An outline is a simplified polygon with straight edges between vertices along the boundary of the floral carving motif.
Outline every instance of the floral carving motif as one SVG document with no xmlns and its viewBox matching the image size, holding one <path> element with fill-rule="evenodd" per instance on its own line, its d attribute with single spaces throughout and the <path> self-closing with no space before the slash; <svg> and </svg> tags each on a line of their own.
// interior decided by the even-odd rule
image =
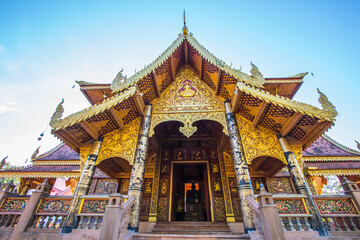
<svg viewBox="0 0 360 240">
<path fill-rule="evenodd" d="M 103 199 L 89 200 L 85 199 L 83 203 L 83 205 L 81 209 L 81 213 L 103 213 L 105 212 L 105 208 L 108 203 L 108 201 L 107 199 Z"/>
<path fill-rule="evenodd" d="M 303 173 L 303 169 L 304 161 L 302 157 L 302 146 L 291 146 L 291 148 L 293 152 L 301 170 Z"/>
<path fill-rule="evenodd" d="M 214 198 L 215 206 L 215 220 L 218 222 L 224 222 L 225 220 L 225 210 L 224 201 L 223 197 L 216 197 Z"/>
<path fill-rule="evenodd" d="M 302 199 L 285 199 L 283 200 L 274 200 L 274 202 L 277 207 L 279 214 L 307 214 L 306 209 L 304 203 Z"/>
<path fill-rule="evenodd" d="M 140 118 L 138 118 L 126 125 L 125 125 L 123 130 L 116 130 L 106 135 L 102 144 L 98 157 L 97 164 L 106 159 L 112 157 L 120 157 L 128 161 L 131 166 L 133 164 L 135 149 L 137 141 L 138 134 L 140 126 Z"/>
<path fill-rule="evenodd" d="M 169 86 L 167 90 L 163 92 L 161 98 L 155 101 L 153 105 L 152 125 L 150 132 L 151 137 L 154 133 L 154 128 L 160 123 L 168 121 L 181 121 L 184 125 L 183 130 L 187 133 L 195 132 L 196 130 L 192 128 L 191 131 L 186 131 L 195 121 L 204 120 L 212 120 L 220 123 L 224 127 L 223 132 L 228 135 L 225 117 L 223 101 L 218 97 L 214 96 L 213 90 L 210 89 L 206 84 L 202 82 L 190 67 L 184 67 L 180 72 L 174 82 Z M 187 88 L 189 90 L 184 93 Z"/>
<path fill-rule="evenodd" d="M 98 194 L 112 194 L 116 192 L 117 186 L 118 185 L 117 182 L 119 180 L 115 179 L 99 179 L 97 182 L 95 193 Z"/>
<path fill-rule="evenodd" d="M 267 181 L 270 194 L 271 193 L 276 193 L 274 194 L 281 193 L 293 193 L 293 191 L 290 184 L 290 178 L 284 177 L 277 177 L 275 178 L 271 178 Z"/>
<path fill-rule="evenodd" d="M 46 199 L 42 199 L 41 203 L 37 211 L 37 213 L 67 213 L 69 209 L 72 199 L 58 199 L 44 198 Z"/>
<path fill-rule="evenodd" d="M 346 199 L 342 198 L 340 199 L 314 199 L 317 206 L 321 214 L 359 214 L 354 205 L 354 204 L 351 199 Z"/>
<path fill-rule="evenodd" d="M 21 198 L 6 198 L 0 208 L 0 212 L 23 212 L 29 199 Z"/>
<path fill-rule="evenodd" d="M 259 127 L 255 128 L 248 122 L 240 117 L 240 115 L 236 115 L 243 144 L 246 157 L 248 164 L 251 164 L 252 160 L 259 156 L 269 156 L 274 157 L 280 160 L 284 163 L 287 164 L 287 163 L 280 145 L 278 139 L 275 134 L 265 129 Z"/>
</svg>

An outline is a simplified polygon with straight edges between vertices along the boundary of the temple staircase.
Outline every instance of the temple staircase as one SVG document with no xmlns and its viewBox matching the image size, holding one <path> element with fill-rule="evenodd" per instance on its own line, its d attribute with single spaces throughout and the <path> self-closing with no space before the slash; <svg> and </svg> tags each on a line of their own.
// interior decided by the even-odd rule
<svg viewBox="0 0 360 240">
<path fill-rule="evenodd" d="M 211 239 L 215 240 L 222 239 L 250 239 L 248 235 L 233 235 L 229 227 L 226 223 L 201 222 L 193 221 L 184 221 L 180 222 L 157 223 L 151 233 L 138 233 L 133 236 L 133 239 L 142 240 L 148 239 L 152 240 L 179 239 Z"/>
</svg>

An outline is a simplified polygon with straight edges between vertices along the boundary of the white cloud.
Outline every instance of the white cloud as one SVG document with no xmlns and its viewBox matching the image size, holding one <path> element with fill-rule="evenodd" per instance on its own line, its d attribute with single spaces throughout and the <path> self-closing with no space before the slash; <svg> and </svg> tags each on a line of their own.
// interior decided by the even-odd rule
<svg viewBox="0 0 360 240">
<path fill-rule="evenodd" d="M 20 110 L 18 109 L 9 107 L 5 105 L 0 105 L 0 114 L 2 114 L 6 112 L 19 112 Z"/>
<path fill-rule="evenodd" d="M 8 101 L 6 102 L 5 103 L 5 104 L 10 105 L 16 105 L 16 103 L 14 102 Z"/>
</svg>

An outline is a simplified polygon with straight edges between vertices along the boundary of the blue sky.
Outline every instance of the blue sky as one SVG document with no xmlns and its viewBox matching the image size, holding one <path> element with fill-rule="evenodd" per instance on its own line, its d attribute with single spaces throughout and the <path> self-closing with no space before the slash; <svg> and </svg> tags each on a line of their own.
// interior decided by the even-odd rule
<svg viewBox="0 0 360 240">
<path fill-rule="evenodd" d="M 129 76 L 151 62 L 173 42 L 181 31 L 182 25 L 182 10 L 186 9 L 187 26 L 197 39 L 211 52 L 221 59 L 237 68 L 241 66 L 244 72 L 249 72 L 251 60 L 256 64 L 265 77 L 283 77 L 308 71 L 314 74 L 306 76 L 303 85 L 295 96 L 296 100 L 308 103 L 320 107 L 316 87 L 323 91 L 339 112 L 335 126 L 327 133 L 334 139 L 352 148 L 356 148 L 354 139 L 360 141 L 359 112 L 359 99 L 360 81 L 358 75 L 360 63 L 360 13 L 360 1 L 199 1 L 0 1 L 0 159 L 9 154 L 9 161 L 21 166 L 39 145 L 41 152 L 47 151 L 58 143 L 47 130 L 42 141 L 37 141 L 38 135 L 47 128 L 49 120 L 61 98 L 65 98 L 65 116 L 82 109 L 90 105 L 77 87 L 72 88 L 75 80 L 83 80 L 93 82 L 111 82 L 121 68 Z"/>
</svg>

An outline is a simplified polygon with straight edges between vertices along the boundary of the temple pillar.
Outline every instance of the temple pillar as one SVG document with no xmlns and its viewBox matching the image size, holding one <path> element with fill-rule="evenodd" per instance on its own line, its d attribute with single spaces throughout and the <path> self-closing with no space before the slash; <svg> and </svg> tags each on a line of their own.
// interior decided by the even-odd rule
<svg viewBox="0 0 360 240">
<path fill-rule="evenodd" d="M 157 208 L 158 204 L 159 188 L 160 176 L 161 160 L 161 156 L 162 150 L 160 150 L 156 157 L 156 162 L 155 173 L 153 181 L 153 185 L 151 199 L 152 197 L 151 202 L 148 221 L 151 222 L 157 222 Z"/>
<path fill-rule="evenodd" d="M 310 190 L 300 169 L 300 167 L 290 146 L 285 138 L 280 134 L 277 135 L 280 145 L 282 149 L 288 164 L 289 172 L 298 194 L 302 194 L 306 196 L 305 200 L 307 207 L 309 211 L 313 216 L 315 221 L 313 223 L 314 230 L 317 230 L 321 236 L 329 236 L 328 232 L 323 222 L 319 212 L 312 197 L 311 191 Z"/>
<path fill-rule="evenodd" d="M 135 232 L 138 232 L 140 211 L 140 207 L 141 199 L 143 191 L 144 175 L 145 171 L 146 157 L 148 149 L 149 138 L 149 134 L 151 122 L 151 115 L 152 107 L 150 103 L 145 106 L 144 116 L 143 116 L 139 132 L 138 138 L 133 165 L 132 171 L 130 179 L 129 189 L 128 193 L 129 197 L 134 197 L 135 199 L 133 206 L 131 207 L 130 214 L 128 229 Z"/>
<path fill-rule="evenodd" d="M 31 186 L 31 185 L 33 181 L 33 180 L 32 178 L 28 178 L 26 181 L 26 182 L 20 193 L 20 195 L 26 195 Z"/>
<path fill-rule="evenodd" d="M 236 119 L 234 113 L 231 112 L 231 107 L 229 101 L 225 101 L 226 120 L 230 139 L 230 143 L 232 155 L 236 177 L 237 183 L 237 187 L 239 194 L 242 211 L 245 233 L 248 233 L 250 231 L 255 231 L 255 226 L 253 216 L 252 207 L 247 203 L 246 197 L 253 197 L 254 194 L 253 191 L 248 168 L 244 153 L 243 147 Z"/>
<path fill-rule="evenodd" d="M 74 195 L 73 200 L 70 206 L 68 214 L 65 222 L 62 228 L 62 233 L 71 233 L 72 229 L 76 227 L 77 222 L 76 215 L 79 209 L 81 201 L 81 195 L 87 195 L 89 190 L 94 173 L 95 169 L 95 165 L 103 140 L 102 135 L 98 140 L 94 142 L 91 150 L 89 154 L 77 186 Z"/>
</svg>

